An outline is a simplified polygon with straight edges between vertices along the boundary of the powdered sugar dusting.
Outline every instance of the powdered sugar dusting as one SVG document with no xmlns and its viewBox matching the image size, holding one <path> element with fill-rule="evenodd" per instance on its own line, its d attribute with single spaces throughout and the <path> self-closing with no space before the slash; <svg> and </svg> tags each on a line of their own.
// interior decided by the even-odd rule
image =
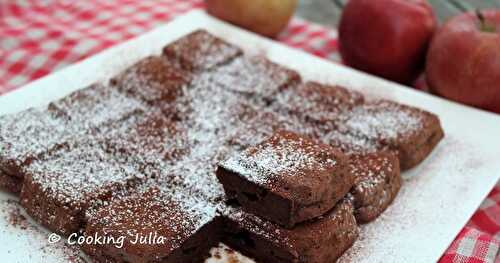
<svg viewBox="0 0 500 263">
<path fill-rule="evenodd" d="M 37 109 L 31 109 L 17 114 L 4 115 L 0 119 L 1 123 L 0 128 L 0 162 L 4 168 L 10 163 L 14 163 L 18 166 L 22 165 L 29 157 L 34 157 L 50 149 L 70 137 L 75 131 L 68 129 L 63 121 L 54 117 L 48 112 Z"/>
<path fill-rule="evenodd" d="M 115 156 L 128 159 L 131 162 L 139 163 L 143 168 L 145 174 L 149 176 L 154 176 L 152 169 L 159 169 L 163 166 L 169 165 L 189 152 L 189 145 L 187 141 L 185 131 L 160 112 L 156 111 L 152 111 L 132 119 L 130 123 L 121 125 L 117 125 L 112 129 L 106 132 L 101 140 L 105 150 Z"/>
<path fill-rule="evenodd" d="M 75 92 L 66 97 L 54 102 L 49 105 L 49 111 L 50 111 L 66 120 L 66 125 L 71 127 L 75 130 L 87 130 L 107 124 L 120 121 L 125 118 L 137 112 L 147 111 L 145 105 L 136 99 L 130 98 L 120 93 L 115 89 L 102 84 L 95 84 L 91 86 Z"/>
<path fill-rule="evenodd" d="M 389 141 L 393 141 L 402 137 L 417 133 L 423 128 L 423 114 L 414 108 L 409 108 L 393 102 L 385 101 L 379 101 L 365 104 L 355 108 L 351 111 L 347 112 L 342 117 L 346 121 L 339 124 L 339 130 L 366 137 L 370 139 L 380 139 Z"/>
<path fill-rule="evenodd" d="M 142 186 L 134 193 L 124 198 L 120 198 L 103 207 L 98 210 L 91 210 L 87 215 L 89 219 L 90 230 L 105 230 L 107 235 L 117 236 L 128 236 L 133 240 L 134 235 L 141 234 L 156 233 L 169 240 L 164 244 L 160 244 L 163 250 L 161 253 L 167 255 L 173 250 L 179 247 L 192 235 L 198 231 L 201 227 L 214 220 L 217 216 L 216 207 L 205 200 L 181 191 L 166 191 L 153 186 L 149 187 Z"/>
<path fill-rule="evenodd" d="M 25 173 L 31 176 L 32 184 L 37 184 L 46 194 L 62 204 L 71 204 L 77 207 L 88 206 L 87 202 L 107 192 L 111 192 L 115 190 L 115 185 L 125 185 L 127 181 L 135 179 L 140 173 L 133 165 L 109 155 L 105 152 L 94 145 L 85 143 L 75 143 L 75 145 L 69 145 L 70 150 L 63 148 L 46 157 L 46 159 L 36 160 L 30 165 L 24 168 Z"/>
<path fill-rule="evenodd" d="M 293 87 L 292 87 L 279 94 L 278 93 L 276 105 L 279 110 L 285 110 L 294 114 L 297 114 L 310 119 L 318 121 L 333 121 L 337 119 L 339 114 L 350 109 L 354 106 L 362 104 L 364 101 L 364 97 L 359 93 L 337 86 L 331 86 L 313 82 L 307 82 Z"/>
<path fill-rule="evenodd" d="M 391 177 L 399 176 L 399 167 L 395 164 L 396 158 L 389 153 L 376 153 L 359 156 L 352 156 L 351 161 L 349 166 L 351 173 L 355 175 L 355 181 L 352 192 L 355 199 L 356 206 L 364 206 L 371 205 L 384 199 L 382 195 L 391 193 L 384 189 L 389 188 L 395 183 Z"/>
<path fill-rule="evenodd" d="M 261 57 L 241 57 L 235 59 L 230 63 L 215 70 L 215 74 L 214 82 L 221 87 L 244 94 L 270 99 L 272 99 L 275 94 L 288 85 L 294 84 L 300 80 L 300 77 L 297 73 L 280 67 L 266 59 Z"/>
<path fill-rule="evenodd" d="M 178 96 L 183 87 L 189 84 L 191 74 L 181 70 L 173 63 L 160 56 L 151 56 L 141 60 L 111 80 L 111 84 L 122 92 L 131 96 L 152 104 L 164 104 L 174 101 Z"/>
<path fill-rule="evenodd" d="M 336 165 L 337 161 L 329 150 L 331 149 L 314 143 L 308 139 L 286 133 L 279 133 L 263 143 L 255 147 L 249 148 L 237 156 L 232 156 L 221 164 L 225 168 L 236 173 L 257 184 L 264 185 L 271 183 L 278 177 L 284 176 L 291 177 L 306 176 L 307 171 L 322 171 L 327 169 L 331 169 Z"/>
<path fill-rule="evenodd" d="M 113 89 L 103 85 L 97 84 L 75 92 L 68 96 L 49 105 L 48 110 L 38 109 L 30 109 L 17 114 L 2 116 L 0 128 L 0 162 L 4 168 L 13 164 L 19 167 L 27 162 L 37 158 L 44 153 L 60 146 L 72 139 L 90 133 L 95 129 L 117 122 L 122 122 L 128 117 L 146 109 L 138 100 L 125 97 Z"/>
<path fill-rule="evenodd" d="M 346 133 L 339 132 L 338 130 L 329 130 L 322 134 L 321 141 L 327 144 L 340 148 L 344 153 L 349 154 L 370 153 L 382 150 L 386 147 L 378 142 L 378 141 L 357 135 Z"/>
</svg>

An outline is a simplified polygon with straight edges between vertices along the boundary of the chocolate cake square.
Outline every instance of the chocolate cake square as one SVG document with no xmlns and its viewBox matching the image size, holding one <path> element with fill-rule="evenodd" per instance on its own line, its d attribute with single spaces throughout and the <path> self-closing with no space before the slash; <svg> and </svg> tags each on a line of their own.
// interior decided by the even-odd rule
<svg viewBox="0 0 500 263">
<path fill-rule="evenodd" d="M 279 131 L 263 142 L 227 159 L 219 164 L 217 171 L 217 177 L 222 184 L 229 199 L 236 198 L 245 210 L 263 217 L 271 221 L 287 227 L 292 227 L 296 224 L 320 216 L 332 208 L 349 190 L 353 184 L 353 178 L 347 169 L 347 158 L 343 153 L 325 144 L 319 144 L 305 137 L 286 131 Z"/>
<path fill-rule="evenodd" d="M 150 56 L 141 60 L 125 70 L 110 80 L 111 85 L 128 96 L 139 99 L 149 104 L 159 106 L 171 103 L 181 96 L 183 89 L 188 86 L 192 78 L 192 74 L 180 69 L 164 57 L 160 56 Z"/>
<path fill-rule="evenodd" d="M 190 72 L 195 71 L 209 70 L 225 63 L 242 54 L 242 50 L 239 48 L 209 33 L 205 30 L 197 30 L 167 45 L 163 50 L 163 55 L 180 65 L 180 67 Z"/>
<path fill-rule="evenodd" d="M 343 133 L 346 133 L 376 141 L 378 143 L 398 152 L 401 169 L 405 170 L 413 167 L 421 162 L 427 157 L 444 135 L 439 119 L 436 115 L 420 109 L 384 100 L 379 100 L 358 106 L 342 115 L 342 121 L 338 122 L 338 130 Z"/>
<path fill-rule="evenodd" d="M 83 139 L 70 143 L 65 147 L 47 154 L 44 158 L 34 161 L 27 166 L 23 168 L 25 175 L 24 181 L 20 196 L 21 204 L 29 215 L 52 231 L 65 235 L 78 232 L 83 225 L 84 213 L 90 207 L 101 203 L 125 190 L 143 177 L 133 164 L 109 155 L 92 141 L 87 141 Z"/>
<path fill-rule="evenodd" d="M 316 82 L 307 82 L 299 85 L 293 86 L 278 94 L 275 107 L 282 111 L 300 116 L 307 120 L 317 121 L 322 124 L 327 123 L 331 121 L 336 120 L 341 112 L 349 110 L 354 106 L 361 105 L 364 101 L 363 95 L 358 92 L 349 90 L 340 86 L 327 85 Z"/>
<path fill-rule="evenodd" d="M 157 111 L 151 111 L 129 121 L 115 125 L 112 129 L 108 129 L 103 135 L 102 144 L 107 152 L 113 156 L 139 164 L 144 170 L 150 170 L 150 172 L 145 172 L 145 175 L 155 176 L 149 173 L 163 169 L 162 167 L 170 165 L 190 151 L 186 132 L 181 125 Z"/>
<path fill-rule="evenodd" d="M 275 99 L 276 94 L 280 91 L 297 84 L 301 81 L 300 75 L 295 71 L 275 63 L 263 57 L 248 57 L 244 56 L 235 59 L 229 63 L 214 70 L 213 81 L 223 88 L 241 94 L 254 98 L 263 99 L 269 103 Z"/>
<path fill-rule="evenodd" d="M 228 213 L 227 220 L 223 242 L 233 248 L 250 257 L 255 259 L 259 262 L 311 262 L 318 263 L 335 262 L 355 241 L 359 232 L 353 213 L 353 208 L 351 202 L 347 200 L 342 200 L 330 211 L 323 216 L 300 224 L 291 229 L 287 229 L 241 210 L 236 209 Z"/>
<path fill-rule="evenodd" d="M 162 191 L 154 187 L 143 191 L 141 190 L 127 197 L 115 199 L 108 204 L 95 210 L 91 210 L 87 215 L 88 221 L 85 230 L 85 236 L 90 237 L 99 236 L 118 241 L 122 238 L 122 246 L 115 242 L 110 242 L 103 244 L 85 244 L 83 248 L 91 257 L 101 262 L 201 262 L 209 256 L 209 249 L 219 243 L 222 226 L 222 221 L 214 206 L 203 200 L 196 199 L 191 196 L 180 193 L 175 194 Z"/>
<path fill-rule="evenodd" d="M 48 111 L 64 120 L 68 126 L 72 126 L 76 130 L 84 131 L 104 125 L 120 121 L 134 114 L 146 111 L 147 107 L 143 103 L 136 99 L 125 96 L 112 87 L 102 84 L 93 84 L 83 89 L 78 90 L 65 97 L 53 102 L 48 105 Z"/>
<path fill-rule="evenodd" d="M 396 196 L 402 184 L 402 179 L 400 174 L 399 161 L 396 154 L 391 152 L 380 152 L 376 153 L 350 156 L 350 172 L 354 175 L 355 181 L 350 193 L 353 197 L 355 210 L 355 216 L 358 223 L 366 223 L 371 221 L 378 217 L 392 202 Z"/>
<path fill-rule="evenodd" d="M 40 155 L 51 149 L 59 147 L 65 143 L 69 138 L 79 132 L 66 126 L 65 122 L 47 111 L 39 109 L 32 108 L 25 111 L 13 114 L 5 115 L 0 117 L 0 170 L 6 175 L 22 179 L 24 175 L 20 168 L 30 163 Z"/>
</svg>

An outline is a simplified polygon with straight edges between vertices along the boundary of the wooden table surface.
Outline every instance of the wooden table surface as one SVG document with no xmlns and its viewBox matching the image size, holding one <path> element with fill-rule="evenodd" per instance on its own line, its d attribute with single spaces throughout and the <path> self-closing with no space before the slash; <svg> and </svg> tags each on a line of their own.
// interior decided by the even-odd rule
<svg viewBox="0 0 500 263">
<path fill-rule="evenodd" d="M 335 27 L 337 26 L 343 7 L 348 0 L 299 0 L 299 4 L 297 10 L 297 15 L 306 19 L 317 23 Z M 465 11 L 478 9 L 491 8 L 500 8 L 500 0 L 427 0 L 432 4 L 437 15 L 441 22 L 454 15 Z"/>
</svg>

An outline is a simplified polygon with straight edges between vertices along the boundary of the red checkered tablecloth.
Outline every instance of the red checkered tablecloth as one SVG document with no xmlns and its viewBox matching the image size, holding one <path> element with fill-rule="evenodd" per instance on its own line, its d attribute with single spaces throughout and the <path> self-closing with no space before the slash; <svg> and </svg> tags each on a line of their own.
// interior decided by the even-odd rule
<svg viewBox="0 0 500 263">
<path fill-rule="evenodd" d="M 152 0 L 134 1 L 126 0 L 88 1 L 54 0 L 38 1 L 34 0 L 0 1 L 0 94 L 13 90 L 33 80 L 55 71 L 115 44 L 138 35 L 170 20 L 176 16 L 195 8 L 204 7 L 201 0 Z M 442 257 L 440 262 L 493 262 L 500 263 L 499 251 L 500 243 L 500 182 L 491 192 Z M 336 31 L 295 18 L 284 33 L 280 35 L 279 40 L 289 45 L 306 51 L 316 55 L 338 61 L 337 36 Z"/>
</svg>

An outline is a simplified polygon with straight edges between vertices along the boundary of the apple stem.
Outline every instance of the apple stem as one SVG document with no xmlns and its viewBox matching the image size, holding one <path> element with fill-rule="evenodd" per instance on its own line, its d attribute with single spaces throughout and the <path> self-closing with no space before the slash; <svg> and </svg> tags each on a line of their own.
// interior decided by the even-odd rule
<svg viewBox="0 0 500 263">
<path fill-rule="evenodd" d="M 479 20 L 480 24 L 480 30 L 484 32 L 495 32 L 495 28 L 489 25 L 488 24 L 485 18 L 483 13 L 482 13 L 480 9 L 476 9 L 476 15 Z"/>
</svg>

